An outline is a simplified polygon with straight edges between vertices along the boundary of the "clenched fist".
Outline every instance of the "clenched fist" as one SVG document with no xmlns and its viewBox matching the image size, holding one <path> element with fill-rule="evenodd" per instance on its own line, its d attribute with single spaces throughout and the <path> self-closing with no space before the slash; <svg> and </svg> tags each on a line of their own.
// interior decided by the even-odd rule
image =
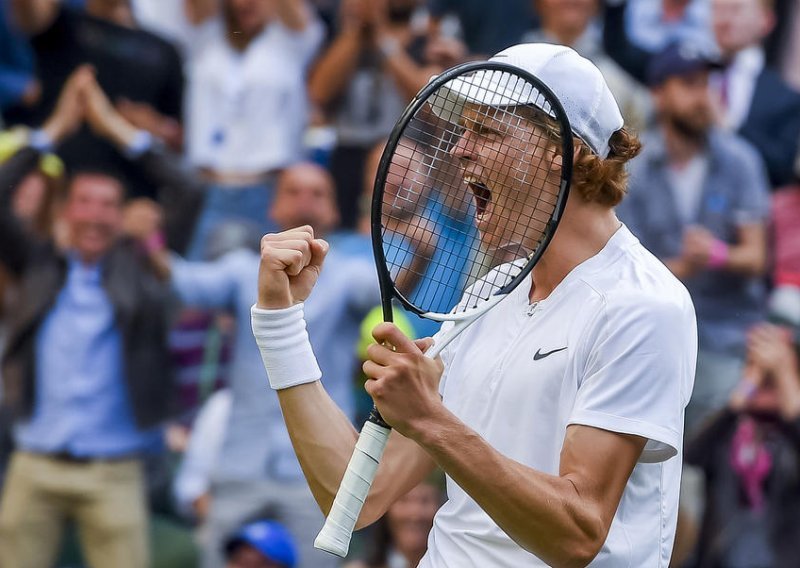
<svg viewBox="0 0 800 568">
<path fill-rule="evenodd" d="M 261 241 L 261 257 L 258 284 L 258 308 L 277 309 L 286 308 L 306 300 L 317 281 L 324 259 L 329 249 L 328 243 L 321 239 L 315 239 L 313 229 L 309 226 L 304 226 L 278 233 L 265 235 Z"/>
</svg>

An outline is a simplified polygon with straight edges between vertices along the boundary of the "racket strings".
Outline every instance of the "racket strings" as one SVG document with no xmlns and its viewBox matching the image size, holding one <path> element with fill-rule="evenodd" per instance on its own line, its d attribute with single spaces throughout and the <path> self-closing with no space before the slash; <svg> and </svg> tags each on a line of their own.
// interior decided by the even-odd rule
<svg viewBox="0 0 800 568">
<path fill-rule="evenodd" d="M 432 94 L 428 104 L 419 107 L 392 153 L 381 202 L 381 236 L 387 269 L 399 293 L 422 312 L 444 313 L 472 309 L 515 279 L 542 244 L 558 202 L 559 175 L 556 156 L 561 148 L 560 133 L 548 98 L 525 79 L 506 71 L 478 72 L 463 79 L 461 94 L 467 101 L 498 101 L 502 104 L 451 104 L 449 83 Z"/>
</svg>

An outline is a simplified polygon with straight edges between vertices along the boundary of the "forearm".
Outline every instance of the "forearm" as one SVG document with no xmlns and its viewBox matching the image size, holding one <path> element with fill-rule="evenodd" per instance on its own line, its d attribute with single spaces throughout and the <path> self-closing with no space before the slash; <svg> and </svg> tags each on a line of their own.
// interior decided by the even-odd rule
<svg viewBox="0 0 800 568">
<path fill-rule="evenodd" d="M 358 434 L 350 421 L 329 396 L 320 381 L 277 391 L 286 425 L 295 451 L 313 495 L 323 513 L 328 514 L 354 450 Z M 359 517 L 356 528 L 361 528 L 372 523 L 382 516 L 391 503 L 423 480 L 435 467 L 434 462 L 412 441 L 392 431 L 382 460 L 368 497 Z"/>
<path fill-rule="evenodd" d="M 309 80 L 309 94 L 312 101 L 317 104 L 323 106 L 328 104 L 343 91 L 356 68 L 358 57 L 361 47 L 361 39 L 358 30 L 346 30 L 338 36 L 316 64 Z"/>
<path fill-rule="evenodd" d="M 747 245 L 736 245 L 728 247 L 728 257 L 723 267 L 727 271 L 737 274 L 756 277 L 764 274 L 766 270 L 766 251 L 759 247 Z"/>
<path fill-rule="evenodd" d="M 428 81 L 434 72 L 423 67 L 417 64 L 399 44 L 390 48 L 384 48 L 384 67 L 393 78 L 400 89 L 402 94 L 407 100 L 411 100 L 417 93 Z"/>
<path fill-rule="evenodd" d="M 669 258 L 662 261 L 668 269 L 672 272 L 675 277 L 682 281 L 685 281 L 692 276 L 693 272 L 688 262 L 681 258 L 676 257 L 674 258 Z"/>
<path fill-rule="evenodd" d="M 422 429 L 425 433 L 418 441 L 444 471 L 518 544 L 552 566 L 585 566 L 595 556 L 606 535 L 603 522 L 592 506 L 583 499 L 568 476 L 548 475 L 521 464 L 502 455 L 448 411 L 444 411 L 435 424 L 429 425 Z"/>
</svg>

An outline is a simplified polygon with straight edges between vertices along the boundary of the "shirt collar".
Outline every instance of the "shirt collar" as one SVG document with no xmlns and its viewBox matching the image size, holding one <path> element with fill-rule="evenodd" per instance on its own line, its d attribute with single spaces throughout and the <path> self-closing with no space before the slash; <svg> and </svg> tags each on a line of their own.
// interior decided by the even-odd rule
<svg viewBox="0 0 800 568">
<path fill-rule="evenodd" d="M 763 48 L 759 46 L 751 46 L 740 51 L 735 55 L 728 67 L 727 71 L 752 77 L 759 75 L 765 66 L 765 56 Z"/>
</svg>

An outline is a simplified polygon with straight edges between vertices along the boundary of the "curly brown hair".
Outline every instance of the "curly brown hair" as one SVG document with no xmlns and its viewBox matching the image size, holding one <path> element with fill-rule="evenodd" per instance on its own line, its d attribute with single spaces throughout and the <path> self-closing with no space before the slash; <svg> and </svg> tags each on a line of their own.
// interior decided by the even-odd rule
<svg viewBox="0 0 800 568">
<path fill-rule="evenodd" d="M 610 151 L 608 156 L 604 159 L 595 154 L 588 146 L 579 139 L 575 139 L 575 156 L 573 161 L 572 190 L 576 191 L 585 201 L 613 207 L 620 203 L 626 194 L 627 188 L 628 173 L 626 169 L 626 163 L 640 153 L 642 146 L 638 136 L 624 127 L 614 133 L 609 140 Z"/>
</svg>

